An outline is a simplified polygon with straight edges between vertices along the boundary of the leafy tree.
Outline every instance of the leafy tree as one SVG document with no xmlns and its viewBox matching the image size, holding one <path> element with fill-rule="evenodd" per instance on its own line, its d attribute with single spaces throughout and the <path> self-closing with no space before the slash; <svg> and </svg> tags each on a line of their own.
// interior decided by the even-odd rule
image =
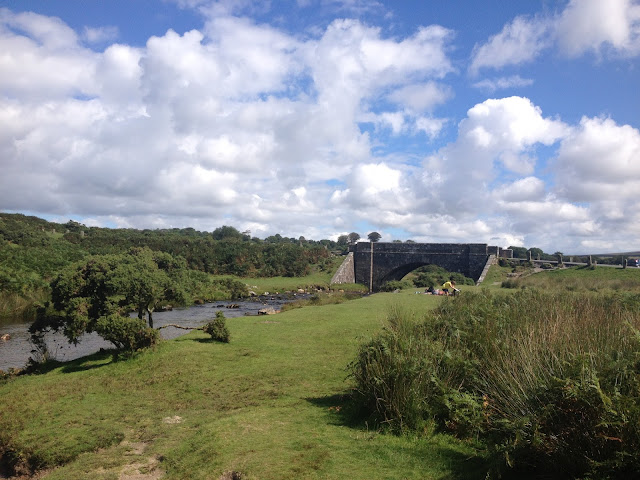
<svg viewBox="0 0 640 480">
<path fill-rule="evenodd" d="M 223 226 L 215 229 L 212 233 L 212 237 L 217 240 L 243 240 L 244 235 L 235 228 L 231 226 Z"/>
<path fill-rule="evenodd" d="M 368 234 L 368 237 L 371 242 L 375 243 L 379 241 L 381 237 L 381 234 L 375 231 Z"/>
<path fill-rule="evenodd" d="M 348 240 L 350 244 L 354 244 L 361 238 L 359 234 L 355 232 L 351 232 L 348 236 Z"/>
<path fill-rule="evenodd" d="M 347 245 L 349 243 L 349 239 L 347 235 L 340 235 L 337 240 L 337 244 L 341 246 Z"/>
<path fill-rule="evenodd" d="M 152 312 L 161 301 L 184 301 L 183 287 L 178 283 L 184 273 L 184 263 L 166 254 L 151 251 L 147 248 L 136 248 L 126 254 L 94 256 L 65 268 L 52 282 L 52 308 L 43 308 L 39 310 L 37 319 L 30 329 L 33 335 L 51 330 L 56 331 L 62 330 L 69 341 L 77 344 L 84 333 L 96 332 L 119 348 L 136 349 L 154 343 L 157 338 L 149 331 L 153 329 Z M 134 307 L 138 312 L 138 322 L 132 322 L 127 313 Z M 149 328 L 142 320 L 146 312 L 149 319 Z"/>
<path fill-rule="evenodd" d="M 138 318 L 142 320 L 148 314 L 149 327 L 153 328 L 153 322 L 152 315 L 157 304 L 164 300 L 172 301 L 184 298 L 181 289 L 174 286 L 168 271 L 178 267 L 170 255 L 160 253 L 156 254 L 147 248 L 143 249 L 133 249 L 112 272 L 111 279 L 111 286 L 114 291 L 123 295 L 126 303 L 135 307 L 138 314 Z M 159 263 L 166 267 L 161 270 Z"/>
</svg>

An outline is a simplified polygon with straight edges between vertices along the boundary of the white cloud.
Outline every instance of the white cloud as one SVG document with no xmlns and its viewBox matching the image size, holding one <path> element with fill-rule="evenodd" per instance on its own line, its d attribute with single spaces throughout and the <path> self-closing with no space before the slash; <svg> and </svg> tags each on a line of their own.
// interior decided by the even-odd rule
<svg viewBox="0 0 640 480">
<path fill-rule="evenodd" d="M 600 56 L 610 53 L 625 56 L 637 56 L 640 52 L 640 4 L 635 0 L 570 0 L 565 9 L 557 15 L 519 16 L 504 26 L 501 32 L 493 36 L 485 43 L 474 47 L 469 72 L 475 75 L 481 68 L 493 68 L 497 69 L 510 65 L 518 65 L 533 61 L 545 50 L 555 46 L 563 53 L 571 57 L 578 56 L 590 51 Z"/>
<path fill-rule="evenodd" d="M 404 109 L 416 112 L 432 111 L 435 106 L 444 103 L 453 96 L 452 91 L 450 87 L 433 82 L 428 82 L 423 84 L 417 84 L 407 85 L 394 91 L 389 95 L 389 99 L 393 102 L 403 107 Z"/>
<path fill-rule="evenodd" d="M 476 74 L 481 68 L 499 68 L 509 65 L 516 65 L 531 61 L 539 55 L 541 51 L 549 46 L 550 38 L 550 23 L 543 19 L 519 16 L 510 23 L 506 24 L 501 32 L 491 37 L 488 42 L 483 45 L 476 45 L 472 53 L 472 59 L 469 69 L 472 74 Z"/>
<path fill-rule="evenodd" d="M 379 232 L 403 230 L 410 239 L 429 241 L 485 241 L 545 247 L 569 242 L 575 247 L 603 241 L 604 231 L 640 235 L 638 228 L 625 223 L 630 217 L 640 226 L 639 176 L 640 134 L 636 128 L 605 118 L 584 118 L 579 125 L 568 125 L 525 97 L 491 98 L 468 108 L 452 137 L 441 140 L 454 124 L 455 109 L 447 110 L 449 118 L 438 118 L 435 110 L 465 92 L 454 92 L 445 79 L 457 71 L 449 55 L 454 33 L 440 26 L 422 27 L 407 36 L 386 37 L 386 31 L 353 19 L 334 20 L 323 30 L 310 30 L 298 36 L 233 14 L 253 8 L 245 2 L 188 2 L 203 13 L 204 27 L 179 33 L 169 30 L 138 47 L 115 42 L 96 52 L 80 42 L 99 31 L 79 35 L 57 18 L 0 10 L 0 138 L 0 205 L 8 209 L 87 218 L 89 222 L 141 227 L 189 226 L 210 231 L 225 222 L 263 237 L 276 233 L 319 239 L 369 223 Z M 518 50 L 526 46 L 534 57 L 547 45 L 539 30 L 550 33 L 543 17 L 520 17 L 485 47 L 476 47 L 476 70 L 529 60 Z M 530 85 L 532 81 L 515 76 L 477 81 L 477 88 L 507 88 Z M 628 42 L 608 41 L 616 51 L 632 51 L 635 23 L 629 22 Z M 594 51 L 593 44 L 573 51 Z"/>
<path fill-rule="evenodd" d="M 0 91 L 6 94 L 26 97 L 33 100 L 79 94 L 91 96 L 97 93 L 93 81 L 96 57 L 94 53 L 81 47 L 78 43 L 78 38 L 74 31 L 58 19 L 31 13 L 15 14 L 6 9 L 0 9 L 0 49 L 3 53 L 0 57 Z"/>
<path fill-rule="evenodd" d="M 447 120 L 438 118 L 426 117 L 418 117 L 415 122 L 415 129 L 424 133 L 430 139 L 435 139 L 439 135 L 443 128 Z"/>
<path fill-rule="evenodd" d="M 558 188 L 573 202 L 613 199 L 617 202 L 626 202 L 637 199 L 640 186 L 640 131 L 628 125 L 618 125 L 610 118 L 591 118 L 583 117 L 578 127 L 572 129 L 571 133 L 561 144 L 556 165 L 559 181 Z"/>
<path fill-rule="evenodd" d="M 473 217 L 494 218 L 491 222 L 493 230 L 505 232 L 501 236 L 506 238 L 509 229 L 497 223 L 501 215 L 515 213 L 509 206 L 515 203 L 532 202 L 546 202 L 545 182 L 532 176 L 536 161 L 535 156 L 537 145 L 551 146 L 567 134 L 568 128 L 562 121 L 543 117 L 541 110 L 528 99 L 519 96 L 499 99 L 490 99 L 469 109 L 466 118 L 459 123 L 457 140 L 424 159 L 422 174 L 414 187 L 417 192 L 419 208 L 427 209 L 433 214 L 449 216 L 461 222 L 472 222 Z M 508 183 L 503 181 L 498 186 L 493 186 L 501 176 L 522 176 L 526 177 Z"/>
<path fill-rule="evenodd" d="M 503 201 L 512 202 L 534 201 L 542 199 L 544 197 L 546 188 L 543 180 L 535 177 L 526 177 L 494 189 L 493 192 L 494 196 Z"/>
<path fill-rule="evenodd" d="M 517 87 L 524 87 L 533 85 L 534 81 L 533 79 L 527 79 L 523 78 L 518 75 L 507 77 L 503 77 L 492 79 L 485 79 L 473 84 L 474 87 L 491 92 L 502 89 L 507 89 Z"/>
<path fill-rule="evenodd" d="M 640 53 L 640 5 L 634 0 L 609 0 L 605 2 L 598 0 L 571 0 L 557 21 L 557 30 L 559 43 L 562 49 L 571 56 L 578 56 L 590 50 L 599 53 L 604 49 L 608 47 L 619 53 L 630 55 L 636 55 Z"/>
<path fill-rule="evenodd" d="M 83 30 L 83 37 L 87 42 L 92 43 L 99 43 L 103 42 L 112 41 L 118 38 L 119 32 L 118 27 L 114 26 L 95 27 L 91 27 L 85 26 Z"/>
</svg>

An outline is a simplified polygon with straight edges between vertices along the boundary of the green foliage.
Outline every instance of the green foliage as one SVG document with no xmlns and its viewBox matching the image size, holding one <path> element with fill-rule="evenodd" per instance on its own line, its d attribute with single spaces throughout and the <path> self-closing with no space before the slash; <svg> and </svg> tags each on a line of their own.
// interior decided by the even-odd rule
<svg viewBox="0 0 640 480">
<path fill-rule="evenodd" d="M 440 288 L 446 281 L 451 280 L 455 281 L 457 285 L 475 285 L 473 279 L 466 277 L 462 274 L 454 272 L 449 272 L 442 267 L 435 265 L 427 265 L 414 270 L 414 276 L 413 283 L 416 287 L 423 288 L 433 287 Z"/>
<path fill-rule="evenodd" d="M 219 240 L 235 241 L 250 240 L 247 238 L 235 228 L 231 226 L 224 226 L 217 228 L 213 231 L 212 236 L 214 239 Z"/>
<path fill-rule="evenodd" d="M 174 259 L 183 258 L 185 268 L 215 275 L 233 275 L 247 277 L 270 277 L 274 276 L 297 277 L 311 273 L 313 266 L 330 258 L 330 249 L 339 249 L 338 244 L 329 240 L 315 241 L 276 235 L 264 241 L 254 239 L 230 226 L 218 227 L 213 233 L 199 232 L 192 228 L 153 230 L 115 229 L 87 227 L 77 222 L 70 221 L 63 225 L 24 215 L 1 213 L 0 218 L 0 294 L 15 294 L 26 300 L 34 296 L 33 292 L 48 289 L 50 281 L 64 268 L 76 262 L 87 259 L 91 256 L 121 255 L 133 248 L 147 248 L 153 251 L 156 262 L 160 260 L 159 251 Z M 205 284 L 197 296 L 227 297 L 229 293 L 222 284 L 216 291 Z M 0 315 L 14 315 L 13 308 L 0 302 Z M 184 290 L 175 292 L 178 304 L 190 292 Z M 159 265 L 159 269 L 169 274 L 169 269 Z"/>
<path fill-rule="evenodd" d="M 351 300 L 354 300 L 362 297 L 362 293 L 356 292 L 334 292 L 326 294 L 322 293 L 315 294 L 310 297 L 309 298 L 286 303 L 282 305 L 281 310 L 283 312 L 304 307 L 313 306 L 318 306 L 338 304 Z"/>
<path fill-rule="evenodd" d="M 213 340 L 226 343 L 229 343 L 230 339 L 230 333 L 226 325 L 226 320 L 223 311 L 218 311 L 215 318 L 210 321 L 203 326 L 203 331 L 211 336 Z"/>
<path fill-rule="evenodd" d="M 184 262 L 169 255 L 144 248 L 131 249 L 129 254 L 94 256 L 66 268 L 52 281 L 52 305 L 39 310 L 37 319 L 31 327 L 32 334 L 36 335 L 40 332 L 62 330 L 70 342 L 77 343 L 82 334 L 95 331 L 117 347 L 135 350 L 153 340 L 146 331 L 138 331 L 136 325 L 128 320 L 128 311 L 132 308 L 136 310 L 140 321 L 148 314 L 149 327 L 153 328 L 152 313 L 160 302 L 179 300 L 184 297 L 181 284 L 185 270 Z M 117 316 L 123 320 L 116 321 Z"/>
<path fill-rule="evenodd" d="M 379 241 L 382 236 L 381 235 L 381 234 L 375 231 L 374 232 L 370 232 L 367 236 L 370 241 L 375 243 Z"/>
<path fill-rule="evenodd" d="M 389 281 L 384 283 L 380 288 L 380 292 L 391 292 L 404 289 L 411 288 L 412 286 L 411 282 L 404 280 L 398 281 Z"/>
<path fill-rule="evenodd" d="M 125 317 L 118 315 L 110 315 L 108 316 L 99 318 L 96 324 L 96 332 L 104 339 L 112 343 L 120 350 L 130 353 L 154 346 L 159 341 L 159 334 L 158 330 L 148 327 L 144 321 L 137 318 Z"/>
<path fill-rule="evenodd" d="M 434 313 L 421 319 L 411 312 L 391 311 L 385 331 L 362 347 L 351 367 L 360 402 L 376 420 L 397 430 L 422 430 L 429 426 L 467 438 L 480 438 L 487 442 L 496 474 L 531 472 L 546 478 L 624 478 L 640 469 L 637 451 L 640 446 L 640 370 L 638 362 L 640 347 L 640 296 L 557 293 L 527 289 L 511 294 L 492 295 L 486 290 L 443 301 Z"/>
</svg>

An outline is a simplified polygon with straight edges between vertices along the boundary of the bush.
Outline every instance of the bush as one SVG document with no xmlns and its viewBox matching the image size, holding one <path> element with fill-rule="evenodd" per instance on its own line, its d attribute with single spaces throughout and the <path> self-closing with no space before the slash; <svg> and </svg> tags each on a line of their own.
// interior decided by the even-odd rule
<svg viewBox="0 0 640 480">
<path fill-rule="evenodd" d="M 210 335 L 213 340 L 222 342 L 227 343 L 230 341 L 230 334 L 228 329 L 226 325 L 226 319 L 222 311 L 219 311 L 216 313 L 216 317 L 209 322 L 204 325 L 203 330 L 206 333 Z"/>
<path fill-rule="evenodd" d="M 159 340 L 159 334 L 157 330 L 150 328 L 146 325 L 145 321 L 137 318 L 125 317 L 118 315 L 111 315 L 99 319 L 96 324 L 96 332 L 104 339 L 111 342 L 120 350 L 127 352 L 132 352 L 153 346 L 157 344 Z"/>
<path fill-rule="evenodd" d="M 439 288 L 448 280 L 453 280 L 459 285 L 475 285 L 475 281 L 473 279 L 466 277 L 460 273 L 452 273 L 441 267 L 434 265 L 427 265 L 415 270 L 416 275 L 413 281 L 414 286 L 420 288 L 434 287 Z"/>
<path fill-rule="evenodd" d="M 390 281 L 384 283 L 380 288 L 380 292 L 392 292 L 396 290 L 400 290 L 410 288 L 412 287 L 411 283 L 407 281 Z"/>
<path fill-rule="evenodd" d="M 483 439 L 488 445 L 495 474 L 534 472 L 537 478 L 629 478 L 640 470 L 640 459 L 636 452 L 640 449 L 640 295 L 559 294 L 527 289 L 511 294 L 492 295 L 486 290 L 444 301 L 428 318 L 420 319 L 410 313 L 393 311 L 389 314 L 388 325 L 380 335 L 361 347 L 357 359 L 350 365 L 360 403 L 381 423 L 390 425 L 396 430 L 423 430 L 427 426 L 463 437 Z"/>
</svg>

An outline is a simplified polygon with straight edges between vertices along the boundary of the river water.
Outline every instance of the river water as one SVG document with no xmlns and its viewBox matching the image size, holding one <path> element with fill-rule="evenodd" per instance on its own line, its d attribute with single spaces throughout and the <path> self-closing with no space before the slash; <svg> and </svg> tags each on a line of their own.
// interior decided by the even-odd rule
<svg viewBox="0 0 640 480">
<path fill-rule="evenodd" d="M 251 315 L 258 315 L 259 310 L 269 307 L 279 310 L 284 303 L 307 297 L 302 294 L 262 296 L 244 300 L 221 301 L 183 308 L 177 308 L 171 311 L 153 313 L 154 328 L 169 324 L 176 324 L 188 327 L 199 327 L 215 317 L 217 311 L 222 310 L 227 318 Z M 0 340 L 0 370 L 7 371 L 11 368 L 21 368 L 25 366 L 32 354 L 33 346 L 30 341 L 28 330 L 31 323 L 19 318 L 0 319 L 0 335 L 9 334 L 10 340 Z M 70 344 L 62 334 L 47 334 L 47 344 L 49 351 L 54 359 L 62 361 L 68 361 L 97 352 L 102 348 L 109 349 L 114 347 L 111 343 L 104 341 L 96 333 L 82 335 L 79 345 Z M 172 327 L 167 327 L 160 330 L 162 339 L 171 339 L 187 333 L 189 331 Z M 239 308 L 227 308 L 236 304 Z"/>
</svg>

